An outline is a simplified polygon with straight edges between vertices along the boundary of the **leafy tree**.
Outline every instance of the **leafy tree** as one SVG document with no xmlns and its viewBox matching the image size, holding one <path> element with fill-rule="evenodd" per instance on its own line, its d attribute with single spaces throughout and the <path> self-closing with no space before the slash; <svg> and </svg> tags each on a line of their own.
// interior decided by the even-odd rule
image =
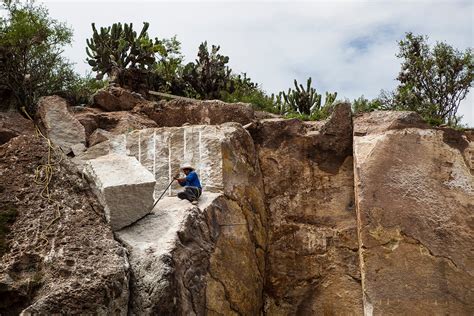
<svg viewBox="0 0 474 316">
<path fill-rule="evenodd" d="M 400 83 L 392 97 L 385 95 L 385 103 L 390 107 L 395 109 L 416 111 L 432 123 L 437 124 L 446 123 L 455 126 L 459 120 L 457 113 L 460 102 L 465 98 L 474 80 L 474 56 L 471 48 L 461 52 L 447 44 L 439 41 L 432 49 L 427 43 L 428 38 L 407 33 L 405 38 L 399 42 L 399 52 L 396 56 L 403 59 L 400 72 L 397 78 Z"/>
<path fill-rule="evenodd" d="M 36 103 L 39 97 L 52 94 L 63 89 L 69 84 L 74 81 L 76 77 L 68 60 L 62 57 L 63 46 L 71 43 L 72 30 L 63 23 L 49 17 L 47 9 L 29 2 L 23 5 L 16 1 L 3 1 L 2 6 L 6 12 L 6 17 L 0 20 L 0 90 L 8 90 L 15 97 L 17 109 L 25 108 L 32 115 L 36 110 Z"/>
<path fill-rule="evenodd" d="M 160 52 L 160 57 L 154 66 L 154 74 L 156 74 L 155 89 L 161 92 L 184 96 L 188 94 L 189 86 L 183 78 L 183 73 L 184 67 L 182 63 L 184 58 L 181 52 L 181 44 L 177 39 L 174 35 L 171 39 L 164 39 L 159 41 L 163 48 Z"/>
<path fill-rule="evenodd" d="M 198 59 L 196 59 L 195 63 L 188 63 L 185 67 L 183 77 L 189 84 L 194 91 L 197 98 L 206 99 L 220 99 L 223 91 L 229 91 L 231 80 L 231 70 L 227 65 L 230 57 L 219 54 L 220 46 L 212 45 L 210 53 L 208 48 L 207 41 L 200 44 L 198 52 Z"/>
<path fill-rule="evenodd" d="M 94 23 L 92 23 L 93 35 L 87 42 L 86 52 L 88 56 L 87 60 L 93 71 L 97 72 L 96 79 L 102 79 L 104 75 L 108 75 L 109 79 L 113 82 L 117 81 L 122 71 L 128 68 L 132 69 L 151 70 L 155 65 L 157 53 L 162 53 L 166 50 L 164 46 L 156 37 L 154 40 L 150 38 L 147 31 L 149 26 L 149 22 L 144 22 L 143 28 L 138 35 L 133 29 L 133 23 L 127 24 L 115 23 L 110 27 L 101 27 L 99 32 L 96 28 Z"/>
</svg>

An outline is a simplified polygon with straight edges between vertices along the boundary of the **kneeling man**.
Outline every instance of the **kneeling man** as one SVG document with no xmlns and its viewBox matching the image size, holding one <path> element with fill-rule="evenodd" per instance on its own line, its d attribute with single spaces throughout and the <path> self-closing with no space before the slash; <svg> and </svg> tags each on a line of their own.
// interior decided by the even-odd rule
<svg viewBox="0 0 474 316">
<path fill-rule="evenodd" d="M 183 178 L 175 178 L 181 186 L 185 187 L 185 191 L 177 193 L 180 199 L 186 199 L 195 205 L 198 204 L 198 200 L 202 193 L 202 189 L 197 173 L 193 170 L 196 170 L 189 164 L 184 164 L 181 168 L 184 173 L 187 176 Z"/>
</svg>

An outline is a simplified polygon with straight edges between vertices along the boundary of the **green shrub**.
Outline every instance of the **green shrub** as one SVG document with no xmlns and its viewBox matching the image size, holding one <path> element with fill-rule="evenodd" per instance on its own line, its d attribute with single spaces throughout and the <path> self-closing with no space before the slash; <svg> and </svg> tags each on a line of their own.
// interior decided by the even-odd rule
<svg viewBox="0 0 474 316">
<path fill-rule="evenodd" d="M 95 92 L 104 87 L 108 84 L 107 80 L 98 80 L 92 77 L 90 73 L 83 77 L 77 76 L 75 80 L 66 88 L 64 92 L 60 93 L 59 94 L 68 100 L 71 105 L 86 105 L 90 104 L 91 97 Z"/>
<path fill-rule="evenodd" d="M 274 112 L 274 101 L 273 96 L 269 97 L 259 86 L 258 84 L 253 82 L 244 72 L 242 75 L 232 75 L 229 91 L 222 91 L 220 99 L 225 102 L 238 102 L 249 103 L 253 105 L 255 109 L 270 112 Z"/>
<path fill-rule="evenodd" d="M 383 109 L 382 102 L 378 99 L 369 100 L 362 95 L 362 96 L 357 99 L 355 99 L 352 103 L 352 112 L 356 114 L 366 112 L 371 112 L 375 110 L 379 110 Z"/>
</svg>

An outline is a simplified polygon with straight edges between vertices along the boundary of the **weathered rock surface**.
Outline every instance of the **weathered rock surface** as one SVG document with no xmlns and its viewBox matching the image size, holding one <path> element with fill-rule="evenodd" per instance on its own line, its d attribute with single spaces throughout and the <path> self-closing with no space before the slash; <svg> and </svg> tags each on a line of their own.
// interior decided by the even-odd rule
<svg viewBox="0 0 474 316">
<path fill-rule="evenodd" d="M 126 89 L 116 86 L 110 86 L 96 92 L 92 97 L 93 101 L 93 105 L 102 109 L 106 111 L 124 111 L 131 110 L 139 103 L 145 101 L 143 97 L 138 94 Z"/>
<path fill-rule="evenodd" d="M 88 140 L 89 144 L 89 146 L 93 146 L 104 141 L 108 140 L 112 138 L 114 134 L 105 130 L 98 128 L 90 135 L 90 136 Z"/>
<path fill-rule="evenodd" d="M 227 103 L 217 100 L 201 101 L 171 100 L 173 101 L 143 102 L 136 106 L 134 112 L 144 113 L 160 126 L 168 127 L 175 126 L 181 126 L 186 123 L 193 125 L 207 124 L 214 125 L 222 124 L 228 122 L 236 122 L 245 125 L 256 119 L 255 111 L 250 104 L 240 103 Z"/>
<path fill-rule="evenodd" d="M 0 147 L 0 217 L 11 211 L 18 213 L 8 235 L 3 235 L 3 219 L 0 236 L 2 247 L 0 262 L 0 315 L 17 315 L 22 312 L 26 315 L 76 314 L 127 315 L 128 303 L 128 263 L 125 249 L 115 241 L 111 230 L 103 218 L 101 206 L 92 193 L 86 182 L 78 175 L 77 170 L 65 158 L 55 166 L 50 186 L 51 200 L 41 196 L 46 194 L 43 185 L 36 184 L 34 170 L 39 166 L 47 162 L 48 146 L 41 138 L 32 136 L 19 136 Z M 52 156 L 56 162 L 58 157 Z"/>
<path fill-rule="evenodd" d="M 43 97 L 38 101 L 38 115 L 45 130 L 47 136 L 53 143 L 57 145 L 67 154 L 72 151 L 71 147 L 79 143 L 85 144 L 86 140 L 85 129 L 69 110 L 66 100 L 58 96 L 49 96 Z"/>
<path fill-rule="evenodd" d="M 25 118 L 17 112 L 0 112 L 0 146 L 7 142 L 11 139 L 20 135 L 34 135 L 34 126 L 32 121 Z"/>
<path fill-rule="evenodd" d="M 330 314 L 350 315 L 362 313 L 362 295 L 358 259 L 357 228 L 354 201 L 352 154 L 352 128 L 350 106 L 341 104 L 327 122 L 304 122 L 297 120 L 271 119 L 262 121 L 249 127 L 250 132 L 255 141 L 263 176 L 266 200 L 269 210 L 268 252 L 266 258 L 265 313 L 269 315 L 307 315 Z"/>
<path fill-rule="evenodd" d="M 106 131 L 115 134 L 127 133 L 136 130 L 158 126 L 154 121 L 139 113 L 132 113 L 127 111 L 103 112 L 101 110 L 93 108 L 86 108 L 81 111 L 75 113 L 75 116 L 84 127 L 88 140 L 89 147 L 99 142 L 94 133 L 95 131 L 100 130 Z"/>
<path fill-rule="evenodd" d="M 95 185 L 95 191 L 105 210 L 105 216 L 114 231 L 118 230 L 135 222 L 150 212 L 154 201 L 155 180 L 154 176 L 133 157 L 114 154 L 109 154 L 95 159 L 89 160 L 86 165 L 85 172 L 88 177 Z"/>
<path fill-rule="evenodd" d="M 471 288 L 474 283 L 473 227 L 474 189 L 473 166 L 469 164 L 474 147 L 472 141 L 460 132 L 449 129 L 431 129 L 422 124 L 416 114 L 400 112 L 373 112 L 356 118 L 354 125 L 354 148 L 356 191 L 364 305 L 365 314 L 386 315 L 410 314 L 427 315 L 471 315 L 474 310 L 474 293 Z"/>
<path fill-rule="evenodd" d="M 266 235 L 266 213 L 263 198 L 262 180 L 256 154 L 249 134 L 238 124 L 225 124 L 221 126 L 197 126 L 178 128 L 165 128 L 144 130 L 127 135 L 122 150 L 126 153 L 139 157 L 142 164 L 155 172 L 161 191 L 182 161 L 192 162 L 201 176 L 204 192 L 198 206 L 194 207 L 189 202 L 168 196 L 158 203 L 153 213 L 131 226 L 119 231 L 117 235 L 129 249 L 132 274 L 131 313 L 135 315 L 168 314 L 230 314 L 258 315 L 263 309 L 262 291 L 264 282 Z M 169 192 L 174 196 L 176 187 Z"/>
</svg>

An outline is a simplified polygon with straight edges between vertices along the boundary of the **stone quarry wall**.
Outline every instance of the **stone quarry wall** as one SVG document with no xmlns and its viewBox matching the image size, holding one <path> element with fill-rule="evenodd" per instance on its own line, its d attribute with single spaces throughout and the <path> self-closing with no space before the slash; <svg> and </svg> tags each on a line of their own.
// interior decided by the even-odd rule
<svg viewBox="0 0 474 316">
<path fill-rule="evenodd" d="M 352 163 L 352 128 L 350 108 L 346 104 L 338 107 L 332 118 L 326 122 L 304 122 L 297 120 L 271 119 L 262 121 L 249 128 L 256 144 L 263 175 L 266 200 L 269 211 L 269 224 L 265 295 L 265 313 L 271 315 L 362 314 L 362 296 L 358 252 L 356 214 L 354 204 L 353 170 Z"/>
<path fill-rule="evenodd" d="M 82 155 L 75 158 L 79 164 L 89 159 L 99 157 L 105 162 L 109 156 L 133 156 L 157 179 L 156 196 L 164 190 L 183 162 L 188 162 L 194 165 L 203 185 L 204 192 L 197 207 L 175 197 L 180 187 L 175 184 L 169 189 L 164 200 L 159 203 L 150 215 L 117 232 L 117 236 L 130 251 L 129 259 L 131 266 L 131 294 L 130 313 L 135 315 L 174 314 L 182 315 L 216 313 L 253 315 L 261 313 L 263 306 L 262 294 L 264 282 L 266 239 L 266 211 L 264 201 L 262 178 L 254 145 L 249 133 L 235 122 L 214 126 L 193 126 L 147 129 L 116 136 L 92 147 Z"/>
<path fill-rule="evenodd" d="M 474 144 L 465 134 L 449 129 L 428 129 L 415 114 L 399 112 L 376 112 L 354 119 L 354 163 L 359 234 L 359 247 L 365 314 L 390 315 L 409 313 L 423 315 L 470 315 L 474 310 L 474 295 L 472 288 L 474 281 L 474 256 L 472 252 L 473 238 L 474 186 L 473 176 L 474 172 L 471 155 Z"/>
<path fill-rule="evenodd" d="M 62 218 L 47 226 L 56 213 L 50 206 L 40 213 L 52 217 L 37 219 L 32 209 L 43 209 L 40 203 L 21 205 L 20 221 L 13 226 L 13 251 L 3 256 L 0 268 L 0 293 L 9 299 L 0 301 L 0 312 L 13 305 L 16 311 L 47 313 L 72 313 L 77 305 L 87 313 L 107 313 L 139 315 L 259 315 L 330 314 L 353 315 L 444 314 L 471 315 L 474 311 L 472 290 L 474 261 L 472 250 L 474 195 L 474 132 L 463 133 L 445 128 L 429 128 L 416 114 L 407 112 L 372 112 L 351 119 L 350 105 L 339 105 L 327 121 L 315 122 L 260 117 L 248 106 L 224 104 L 220 102 L 149 102 L 118 90 L 115 97 L 124 100 L 133 99 L 134 110 L 127 112 L 112 99 L 104 108 L 115 112 L 88 109 L 66 116 L 75 127 L 77 118 L 84 127 L 85 138 L 71 139 L 71 133 L 65 133 L 66 142 L 61 142 L 61 130 L 67 126 L 53 123 L 61 117 L 56 113 L 69 111 L 63 103 L 52 107 L 53 115 L 47 115 L 47 102 L 43 102 L 43 125 L 82 170 L 92 159 L 100 157 L 107 162 L 107 155 L 128 157 L 156 179 L 155 189 L 143 188 L 147 195 L 159 197 L 183 161 L 195 164 L 205 191 L 197 207 L 174 197 L 181 187 L 174 183 L 151 213 L 141 208 L 115 235 L 128 250 L 129 267 L 122 247 L 113 240 L 111 231 L 87 203 L 76 198 L 83 189 L 69 188 L 65 177 L 56 184 L 67 187 Z M 18 151 L 9 147 L 21 138 L 9 133 L 0 149 L 0 160 L 22 161 Z M 16 177 L 14 168 L 2 173 L 2 181 L 9 184 Z M 0 192 L 7 199 L 23 193 L 4 189 L 3 183 Z M 40 271 L 42 283 L 30 289 L 31 280 L 39 278 L 30 271 Z M 54 242 L 43 243 L 36 231 L 44 228 L 46 239 Z M 27 297 L 22 304 L 3 302 Z M 220 124 L 230 120 L 238 122 L 219 125 L 179 125 L 186 124 Z M 85 236 L 76 241 L 72 235 Z M 33 228 L 21 224 L 32 222 Z"/>
</svg>

